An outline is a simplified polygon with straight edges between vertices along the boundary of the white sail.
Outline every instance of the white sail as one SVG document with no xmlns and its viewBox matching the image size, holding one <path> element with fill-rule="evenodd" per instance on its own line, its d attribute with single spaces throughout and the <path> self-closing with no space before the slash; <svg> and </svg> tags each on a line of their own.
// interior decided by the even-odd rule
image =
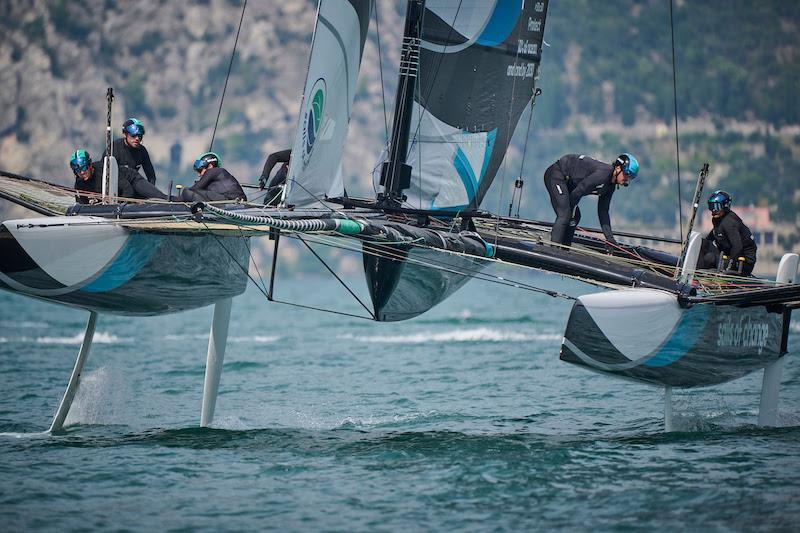
<svg viewBox="0 0 800 533">
<path fill-rule="evenodd" d="M 346 140 L 361 58 L 369 22 L 373 0 L 321 0 L 319 5 L 303 99 L 289 169 L 284 199 L 286 204 L 303 206 L 313 204 L 325 198 L 341 196 L 344 192 L 340 165 L 343 147 Z"/>
</svg>

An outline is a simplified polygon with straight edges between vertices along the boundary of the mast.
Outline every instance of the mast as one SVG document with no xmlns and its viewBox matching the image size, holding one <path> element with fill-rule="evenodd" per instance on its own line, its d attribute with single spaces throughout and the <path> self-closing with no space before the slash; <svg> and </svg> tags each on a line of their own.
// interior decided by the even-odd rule
<svg viewBox="0 0 800 533">
<path fill-rule="evenodd" d="M 406 163 L 407 152 L 416 83 L 419 67 L 421 26 L 425 0 L 408 0 L 407 11 L 400 62 L 398 88 L 396 96 L 393 126 L 388 159 L 382 166 L 380 184 L 384 186 L 384 193 L 378 196 L 379 203 L 389 206 L 400 206 L 403 201 L 402 190 L 410 187 L 411 166 Z"/>
<path fill-rule="evenodd" d="M 709 169 L 708 163 L 705 163 L 700 170 L 692 203 L 692 211 L 687 230 L 685 239 L 682 243 L 682 247 L 680 257 L 676 266 L 675 277 L 676 279 L 678 277 L 680 270 L 679 270 L 685 261 L 689 242 L 691 238 L 694 223 L 705 181 L 708 175 Z"/>
</svg>

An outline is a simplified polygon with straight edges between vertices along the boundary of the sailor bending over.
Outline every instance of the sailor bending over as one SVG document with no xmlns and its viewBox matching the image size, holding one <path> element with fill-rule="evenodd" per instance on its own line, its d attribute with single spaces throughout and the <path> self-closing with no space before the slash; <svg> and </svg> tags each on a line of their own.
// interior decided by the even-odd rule
<svg viewBox="0 0 800 533">
<path fill-rule="evenodd" d="M 121 197 L 146 199 L 155 198 L 167 200 L 167 196 L 155 187 L 156 175 L 147 150 L 142 144 L 142 139 L 145 133 L 144 125 L 137 118 L 129 118 L 123 123 L 122 132 L 124 137 L 114 140 L 112 147 L 112 152 L 117 161 L 119 169 L 118 192 Z M 145 172 L 146 180 L 139 172 L 140 168 Z M 104 152 L 103 157 L 107 156 Z"/>
<path fill-rule="evenodd" d="M 611 229 L 609 210 L 611 198 L 618 185 L 625 186 L 638 175 L 639 163 L 631 154 L 623 153 L 611 165 L 584 155 L 572 154 L 564 155 L 544 172 L 544 182 L 549 194 L 556 217 L 551 233 L 551 241 L 570 246 L 581 216 L 578 204 L 582 197 L 592 194 L 599 195 L 598 208 L 598 218 L 607 242 L 616 243 Z"/>
<path fill-rule="evenodd" d="M 247 200 L 245 193 L 236 178 L 225 169 L 220 167 L 221 161 L 219 155 L 213 152 L 206 152 L 196 160 L 193 167 L 199 177 L 192 186 L 181 191 L 181 200 L 185 202 L 231 200 Z"/>
<path fill-rule="evenodd" d="M 737 275 L 748 276 L 752 273 L 756 260 L 757 247 L 752 237 L 750 230 L 736 214 L 731 210 L 732 198 L 728 193 L 722 190 L 717 190 L 709 197 L 708 206 L 712 214 L 713 229 L 709 233 L 705 240 L 706 247 L 703 254 L 700 268 L 718 268 L 725 273 Z"/>
<path fill-rule="evenodd" d="M 261 190 L 267 190 L 264 200 L 264 205 L 277 205 L 280 201 L 288 173 L 288 165 L 290 161 L 291 153 L 291 149 L 287 149 L 271 153 L 266 161 L 259 179 L 259 185 Z M 269 175 L 272 170 L 278 163 L 283 163 L 274 176 L 270 180 Z"/>
</svg>

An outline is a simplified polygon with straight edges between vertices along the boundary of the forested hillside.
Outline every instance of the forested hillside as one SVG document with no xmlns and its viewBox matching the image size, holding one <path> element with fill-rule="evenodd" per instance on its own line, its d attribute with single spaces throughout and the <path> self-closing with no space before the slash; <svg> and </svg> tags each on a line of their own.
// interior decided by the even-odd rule
<svg viewBox="0 0 800 533">
<path fill-rule="evenodd" d="M 137 116 L 147 124 L 146 145 L 154 157 L 162 185 L 169 179 L 191 182 L 190 162 L 209 146 L 243 4 L 242 0 L 129 1 L 6 0 L 0 27 L 0 168 L 68 183 L 71 176 L 66 162 L 71 151 L 82 146 L 94 154 L 102 152 L 106 86 L 115 87 L 115 130 L 127 116 Z M 615 197 L 613 215 L 622 225 L 672 228 L 676 222 L 677 202 L 670 11 L 667 0 L 552 0 L 547 19 L 540 84 L 543 94 L 538 98 L 524 163 L 521 159 L 528 118 L 524 113 L 511 151 L 485 207 L 505 211 L 514 178 L 522 171 L 526 181 L 521 214 L 548 218 L 552 216 L 540 179 L 545 167 L 562 153 L 581 152 L 609 160 L 622 151 L 634 152 L 642 163 L 641 181 Z M 800 65 L 800 2 L 673 0 L 683 201 L 688 203 L 698 167 L 707 160 L 712 166 L 711 186 L 724 186 L 739 204 L 770 205 L 773 218 L 796 224 L 800 205 Z M 267 153 L 290 145 L 296 123 L 316 7 L 313 0 L 249 1 L 213 147 L 242 182 L 253 183 Z M 344 166 L 349 192 L 372 194 L 370 173 L 386 138 L 384 107 L 391 112 L 404 1 L 379 0 L 364 56 Z"/>
</svg>

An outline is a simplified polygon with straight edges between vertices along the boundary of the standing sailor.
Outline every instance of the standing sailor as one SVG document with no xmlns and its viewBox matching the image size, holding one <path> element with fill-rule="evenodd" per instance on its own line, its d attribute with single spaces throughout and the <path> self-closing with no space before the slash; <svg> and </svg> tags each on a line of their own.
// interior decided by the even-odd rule
<svg viewBox="0 0 800 533">
<path fill-rule="evenodd" d="M 167 196 L 155 187 L 156 177 L 154 169 L 147 150 L 142 144 L 142 139 L 145 133 L 144 125 L 137 118 L 128 118 L 123 124 L 122 129 L 123 137 L 115 140 L 112 147 L 113 155 L 116 159 L 119 167 L 119 196 L 123 197 L 148 199 L 155 198 L 167 200 Z M 139 173 L 140 169 L 144 171 L 147 179 Z"/>
<path fill-rule="evenodd" d="M 563 156 L 544 172 L 544 182 L 549 194 L 556 217 L 551 234 L 551 241 L 570 246 L 581 216 L 578 204 L 583 195 L 598 194 L 598 218 L 607 242 L 616 243 L 611 228 L 609 210 L 611 198 L 618 185 L 628 186 L 629 182 L 638 176 L 639 162 L 630 154 L 624 152 L 611 165 L 584 155 L 568 154 Z"/>
<path fill-rule="evenodd" d="M 731 210 L 732 198 L 728 193 L 722 190 L 717 190 L 710 197 L 708 201 L 708 207 L 712 214 L 713 227 L 706 238 L 706 241 L 716 246 L 716 250 L 711 250 L 703 256 L 704 267 L 711 268 L 719 264 L 719 269 L 727 273 L 749 276 L 752 272 L 755 264 L 757 247 L 752 237 L 750 229 L 746 226 L 738 215 Z M 719 252 L 722 252 L 722 263 L 717 259 Z"/>
<path fill-rule="evenodd" d="M 206 152 L 197 159 L 193 166 L 194 171 L 198 174 L 198 178 L 192 186 L 181 191 L 181 200 L 185 202 L 203 201 L 238 200 L 247 201 L 246 196 L 241 186 L 235 177 L 225 169 L 220 167 L 221 163 L 219 155 L 213 152 Z"/>
</svg>

